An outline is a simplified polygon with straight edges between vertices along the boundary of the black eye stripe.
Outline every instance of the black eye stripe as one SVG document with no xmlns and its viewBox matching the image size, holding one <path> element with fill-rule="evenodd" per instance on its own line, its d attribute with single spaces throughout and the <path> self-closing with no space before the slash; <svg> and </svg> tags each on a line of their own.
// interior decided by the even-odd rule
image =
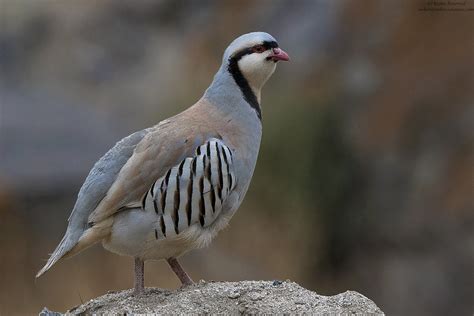
<svg viewBox="0 0 474 316">
<path fill-rule="evenodd" d="M 256 45 L 258 46 L 254 46 L 252 50 L 253 50 L 253 52 L 261 53 L 267 50 L 263 45 Z"/>
<path fill-rule="evenodd" d="M 265 41 L 261 44 L 258 44 L 248 48 L 245 48 L 235 53 L 230 59 L 240 60 L 243 56 L 251 54 L 255 52 L 254 49 L 255 48 L 259 46 L 263 46 L 265 49 L 266 50 L 273 48 L 277 48 L 278 47 L 278 43 L 275 41 Z"/>
<path fill-rule="evenodd" d="M 278 43 L 274 41 L 264 41 L 263 46 L 267 49 L 273 48 L 277 48 L 278 47 Z"/>
</svg>

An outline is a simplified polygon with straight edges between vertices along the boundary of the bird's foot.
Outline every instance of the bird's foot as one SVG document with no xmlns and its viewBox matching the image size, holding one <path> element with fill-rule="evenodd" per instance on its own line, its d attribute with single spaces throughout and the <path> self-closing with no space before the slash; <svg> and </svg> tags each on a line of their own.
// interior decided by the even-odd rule
<svg viewBox="0 0 474 316">
<path fill-rule="evenodd" d="M 139 296 L 143 294 L 144 294 L 145 291 L 144 288 L 136 288 L 135 286 L 134 292 L 133 290 L 132 296 Z"/>
<path fill-rule="evenodd" d="M 186 274 L 187 278 L 183 279 L 180 279 L 180 280 L 182 284 L 180 288 L 184 288 L 195 284 L 191 278 Z"/>
<path fill-rule="evenodd" d="M 184 270 L 179 263 L 176 258 L 170 258 L 166 260 L 170 266 L 180 280 L 182 284 L 181 288 L 183 288 L 194 284 L 194 282 Z"/>
</svg>

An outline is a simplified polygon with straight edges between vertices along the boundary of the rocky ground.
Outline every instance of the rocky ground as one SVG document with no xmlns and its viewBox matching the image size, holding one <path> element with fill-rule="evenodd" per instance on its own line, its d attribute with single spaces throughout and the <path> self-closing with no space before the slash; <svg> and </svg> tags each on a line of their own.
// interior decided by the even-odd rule
<svg viewBox="0 0 474 316">
<path fill-rule="evenodd" d="M 292 314 L 299 313 L 350 315 L 383 315 L 384 313 L 378 308 L 374 302 L 357 292 L 349 291 L 332 296 L 322 296 L 306 289 L 291 281 L 252 281 L 230 282 L 206 282 L 202 281 L 192 286 L 172 291 L 155 288 L 147 288 L 144 294 L 136 297 L 132 295 L 132 290 L 113 292 L 91 300 L 82 305 L 73 308 L 65 314 L 71 315 L 99 313 L 130 314 L 158 313 L 163 314 L 187 314 L 191 313 L 206 314 L 254 314 L 258 313 L 273 314 Z M 44 316 L 61 314 L 49 311 L 45 308 L 40 315 Z"/>
</svg>

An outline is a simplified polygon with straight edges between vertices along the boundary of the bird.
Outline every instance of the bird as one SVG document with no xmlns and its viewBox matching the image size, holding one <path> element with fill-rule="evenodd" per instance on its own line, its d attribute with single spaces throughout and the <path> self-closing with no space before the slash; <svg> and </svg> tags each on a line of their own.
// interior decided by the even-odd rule
<svg viewBox="0 0 474 316">
<path fill-rule="evenodd" d="M 278 44 L 274 37 L 264 32 L 251 32 L 238 37 L 225 49 L 220 67 L 202 97 L 193 105 L 182 112 L 153 126 L 134 133 L 117 142 L 104 156 L 97 161 L 84 181 L 68 220 L 66 232 L 58 245 L 36 277 L 40 277 L 61 259 L 68 258 L 99 242 L 110 252 L 134 258 L 134 295 L 144 294 L 144 261 L 149 260 L 166 260 L 184 287 L 194 283 L 178 261 L 179 257 L 191 250 L 205 247 L 228 223 L 239 207 L 245 196 L 253 175 L 260 147 L 262 132 L 261 89 L 274 72 L 279 61 L 289 61 L 289 56 Z"/>
</svg>

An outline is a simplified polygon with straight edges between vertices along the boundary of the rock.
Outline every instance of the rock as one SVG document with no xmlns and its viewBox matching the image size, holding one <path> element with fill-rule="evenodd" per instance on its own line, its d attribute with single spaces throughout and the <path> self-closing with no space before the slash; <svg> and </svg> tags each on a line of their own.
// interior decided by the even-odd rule
<svg viewBox="0 0 474 316">
<path fill-rule="evenodd" d="M 67 313 L 71 315 L 83 314 L 110 313 L 118 314 L 129 313 L 190 314 L 231 314 L 241 313 L 250 314 L 285 314 L 289 313 L 328 314 L 360 314 L 385 315 L 374 302 L 357 292 L 349 291 L 332 296 L 324 296 L 308 290 L 291 281 L 285 281 L 277 284 L 273 281 L 243 281 L 239 282 L 201 282 L 189 287 L 171 291 L 154 288 L 147 288 L 144 294 L 136 297 L 132 295 L 132 290 L 127 290 L 109 293 L 71 309 Z M 49 315 L 57 315 L 45 308 Z"/>
</svg>

